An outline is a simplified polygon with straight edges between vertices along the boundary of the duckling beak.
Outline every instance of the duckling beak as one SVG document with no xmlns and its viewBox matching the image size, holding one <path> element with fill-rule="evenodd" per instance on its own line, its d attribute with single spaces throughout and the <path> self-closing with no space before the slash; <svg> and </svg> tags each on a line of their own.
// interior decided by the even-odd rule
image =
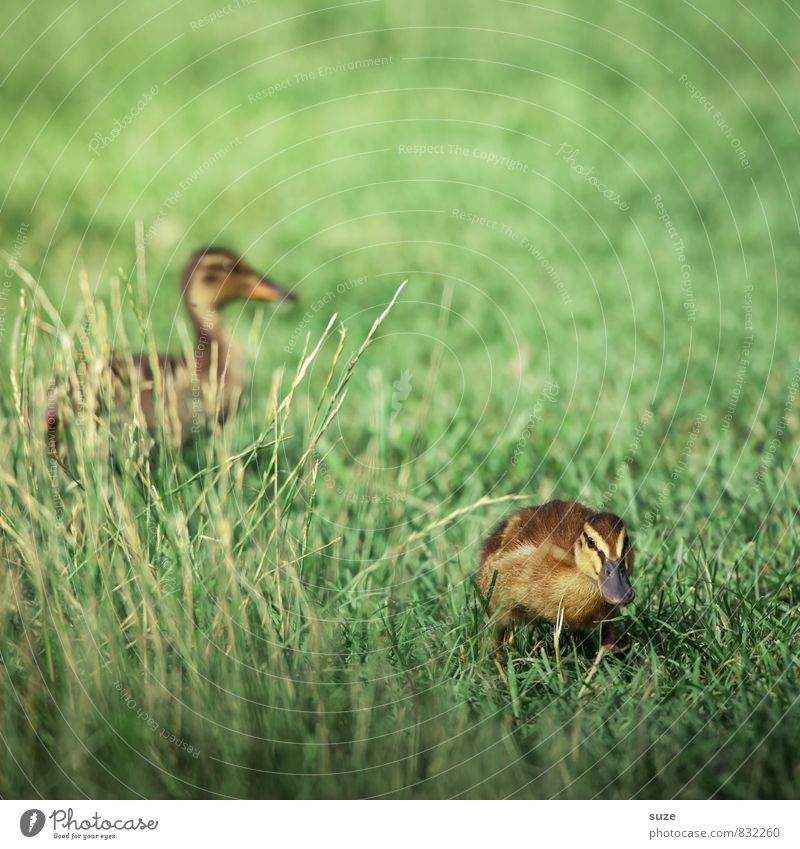
<svg viewBox="0 0 800 849">
<path fill-rule="evenodd" d="M 611 604 L 622 606 L 629 604 L 635 599 L 635 593 L 628 579 L 623 560 L 606 559 L 601 572 L 599 587 L 600 592 L 604 599 Z"/>
<path fill-rule="evenodd" d="M 272 301 L 296 301 L 297 297 L 294 293 L 276 283 L 270 279 L 264 276 L 259 276 L 248 296 L 249 300 Z"/>
</svg>

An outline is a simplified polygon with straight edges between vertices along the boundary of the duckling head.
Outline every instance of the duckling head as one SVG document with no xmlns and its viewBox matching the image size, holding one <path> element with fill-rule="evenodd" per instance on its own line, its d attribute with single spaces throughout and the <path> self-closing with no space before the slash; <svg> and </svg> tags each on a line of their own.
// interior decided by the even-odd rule
<svg viewBox="0 0 800 849">
<path fill-rule="evenodd" d="M 599 591 L 605 600 L 611 604 L 622 606 L 629 604 L 634 600 L 635 594 L 628 577 L 628 572 L 632 569 L 633 554 L 623 520 L 614 514 L 605 512 L 592 515 L 585 523 L 575 544 L 574 554 L 577 567 L 588 576 L 597 581 Z"/>
<path fill-rule="evenodd" d="M 266 301 L 297 300 L 294 294 L 252 268 L 241 256 L 224 248 L 208 247 L 194 252 L 185 265 L 183 275 L 183 295 L 189 307 L 198 314 L 218 310 L 236 299 Z"/>
</svg>

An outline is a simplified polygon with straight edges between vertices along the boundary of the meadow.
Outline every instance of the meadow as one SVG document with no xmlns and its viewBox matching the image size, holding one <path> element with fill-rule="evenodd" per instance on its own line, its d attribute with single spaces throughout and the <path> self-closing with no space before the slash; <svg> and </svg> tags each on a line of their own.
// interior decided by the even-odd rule
<svg viewBox="0 0 800 849">
<path fill-rule="evenodd" d="M 798 210 L 798 13 L 783 1 L 729 5 L 529 3 L 356 2 L 328 5 L 234 2 L 46 3 L 15 9 L 1 36 L 0 408 L 0 796 L 8 797 L 796 798 L 800 765 L 798 520 Z M 247 346 L 250 375 L 238 419 L 182 448 L 141 455 L 142 434 L 93 409 L 68 429 L 70 475 L 52 463 L 45 446 L 45 407 L 50 382 L 89 375 L 111 350 L 190 350 L 191 340 L 177 282 L 182 261 L 200 244 L 226 244 L 297 293 L 298 304 L 233 306 L 225 318 Z M 558 653 L 548 624 L 523 629 L 507 651 L 496 652 L 475 577 L 481 541 L 506 511 L 553 497 L 578 499 L 623 515 L 636 542 L 635 602 L 622 617 L 629 652 L 593 665 L 597 634 L 561 633 Z"/>
</svg>

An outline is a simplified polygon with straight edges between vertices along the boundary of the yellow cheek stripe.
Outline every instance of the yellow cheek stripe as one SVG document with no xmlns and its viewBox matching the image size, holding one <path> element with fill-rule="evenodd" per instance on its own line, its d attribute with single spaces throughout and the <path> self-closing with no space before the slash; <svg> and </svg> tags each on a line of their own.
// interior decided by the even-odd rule
<svg viewBox="0 0 800 849">
<path fill-rule="evenodd" d="M 621 531 L 617 540 L 616 547 L 616 555 L 617 559 L 621 557 L 624 547 L 626 534 L 624 526 Z"/>
<path fill-rule="evenodd" d="M 606 557 L 611 557 L 610 549 L 605 539 L 587 523 L 584 527 L 584 531 L 594 541 L 596 546 L 604 553 Z M 596 568 L 598 572 L 600 567 Z"/>
<path fill-rule="evenodd" d="M 596 577 L 599 573 L 602 563 L 598 553 L 588 548 L 585 541 L 581 538 L 571 556 L 571 564 L 578 567 L 585 575 Z"/>
</svg>

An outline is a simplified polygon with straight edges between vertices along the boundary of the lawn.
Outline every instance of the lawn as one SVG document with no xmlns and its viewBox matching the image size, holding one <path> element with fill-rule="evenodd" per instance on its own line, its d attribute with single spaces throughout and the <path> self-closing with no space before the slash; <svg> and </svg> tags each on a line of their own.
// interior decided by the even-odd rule
<svg viewBox="0 0 800 849">
<path fill-rule="evenodd" d="M 796 209 L 800 16 L 783 2 L 732 4 L 473 2 L 454 8 L 414 0 L 313 6 L 252 0 L 119 4 L 49 1 L 14 9 L 2 33 L 2 280 L 0 290 L 0 792 L 3 797 L 265 797 L 796 798 L 800 778 L 798 440 L 800 223 Z M 188 252 L 203 244 L 225 244 L 298 293 L 298 304 L 232 306 L 225 318 L 247 346 L 250 374 L 238 419 L 183 448 L 141 453 L 142 435 L 101 414 L 67 432 L 69 475 L 49 461 L 44 430 L 48 384 L 102 362 L 110 348 L 180 351 L 191 346 L 177 278 Z M 636 543 L 635 602 L 622 617 L 629 651 L 592 666 L 597 634 L 562 633 L 558 660 L 551 625 L 532 625 L 497 653 L 475 578 L 481 541 L 505 512 L 554 497 L 576 499 L 622 514 Z"/>
</svg>

